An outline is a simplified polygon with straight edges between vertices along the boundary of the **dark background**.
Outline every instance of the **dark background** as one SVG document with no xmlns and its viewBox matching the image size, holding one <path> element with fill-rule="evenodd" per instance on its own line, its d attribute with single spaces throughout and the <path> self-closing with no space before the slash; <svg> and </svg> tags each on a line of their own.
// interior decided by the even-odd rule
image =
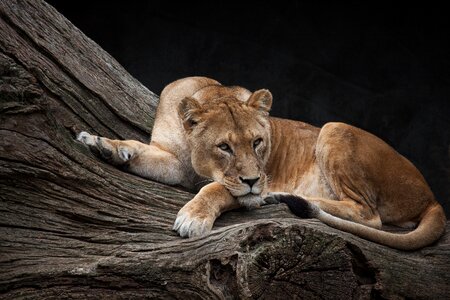
<svg viewBox="0 0 450 300">
<path fill-rule="evenodd" d="M 274 96 L 272 115 L 304 121 L 319 126 L 330 121 L 343 121 L 367 130 L 382 138 L 417 166 L 430 184 L 437 198 L 450 216 L 450 22 L 447 9 L 430 5 L 395 7 L 390 4 L 347 4 L 337 3 L 259 2 L 255 5 L 234 2 L 122 1 L 117 3 L 109 1 L 62 1 L 50 0 L 51 4 L 120 62 L 126 69 L 152 91 L 159 94 L 166 83 L 186 76 L 201 75 L 212 77 L 227 85 L 240 85 L 250 89 L 269 88 Z"/>
</svg>

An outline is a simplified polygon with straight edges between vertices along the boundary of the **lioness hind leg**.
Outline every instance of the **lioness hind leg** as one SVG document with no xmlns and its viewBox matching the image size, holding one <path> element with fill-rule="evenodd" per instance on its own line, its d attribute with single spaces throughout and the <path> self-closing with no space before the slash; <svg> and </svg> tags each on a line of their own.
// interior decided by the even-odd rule
<svg viewBox="0 0 450 300">
<path fill-rule="evenodd" d="M 372 227 L 381 228 L 381 219 L 377 208 L 378 190 L 373 180 L 372 163 L 375 157 L 380 154 L 374 149 L 376 144 L 375 138 L 362 130 L 346 124 L 340 123 L 328 123 L 321 130 L 316 146 L 316 156 L 320 169 L 328 184 L 339 201 L 319 198 L 308 198 L 307 200 L 321 208 L 325 212 L 337 217 L 366 225 Z"/>
<path fill-rule="evenodd" d="M 110 163 L 117 166 L 126 166 L 126 170 L 137 175 L 168 184 L 181 184 L 183 176 L 181 163 L 173 154 L 163 150 L 156 146 L 146 144 L 132 140 L 114 140 L 103 137 L 99 137 L 86 132 L 82 132 L 78 135 L 77 140 L 89 146 L 92 151 Z"/>
</svg>

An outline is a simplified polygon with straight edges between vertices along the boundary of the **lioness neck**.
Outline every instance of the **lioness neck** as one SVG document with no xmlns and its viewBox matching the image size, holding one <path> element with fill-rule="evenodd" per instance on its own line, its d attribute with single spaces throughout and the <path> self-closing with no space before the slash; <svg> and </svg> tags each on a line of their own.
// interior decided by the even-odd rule
<svg viewBox="0 0 450 300">
<path fill-rule="evenodd" d="M 273 191 L 282 191 L 292 193 L 298 187 L 304 176 L 315 164 L 315 147 L 320 129 L 306 123 L 295 121 L 270 117 L 271 133 L 271 153 L 266 168 L 271 179 L 270 185 L 269 189 Z M 295 181 L 291 180 L 295 177 Z"/>
</svg>

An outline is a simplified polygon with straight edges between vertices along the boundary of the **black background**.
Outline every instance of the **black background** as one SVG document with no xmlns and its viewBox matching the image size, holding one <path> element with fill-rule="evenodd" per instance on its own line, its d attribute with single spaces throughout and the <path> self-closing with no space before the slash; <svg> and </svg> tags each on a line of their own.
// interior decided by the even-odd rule
<svg viewBox="0 0 450 300">
<path fill-rule="evenodd" d="M 157 95 L 168 82 L 187 76 L 200 75 L 212 77 L 227 85 L 240 85 L 250 89 L 269 88 L 275 97 L 271 115 L 300 120 L 319 126 L 330 121 L 343 121 L 367 130 L 382 138 L 417 166 L 430 184 L 437 198 L 445 206 L 448 216 L 450 208 L 450 22 L 447 9 L 430 5 L 395 7 L 390 4 L 342 4 L 340 0 L 334 3 L 270 2 L 241 3 L 235 2 L 123 1 L 119 2 L 105 1 L 61 1 L 51 0 L 51 4 L 114 57 L 133 75 Z"/>
</svg>

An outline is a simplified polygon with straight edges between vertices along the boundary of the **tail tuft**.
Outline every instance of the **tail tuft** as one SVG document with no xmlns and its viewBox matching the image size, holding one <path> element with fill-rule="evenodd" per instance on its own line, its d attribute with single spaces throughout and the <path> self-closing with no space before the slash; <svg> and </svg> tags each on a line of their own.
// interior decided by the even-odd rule
<svg viewBox="0 0 450 300">
<path fill-rule="evenodd" d="M 310 203 L 304 199 L 300 197 L 294 195 L 288 194 L 280 194 L 282 195 L 277 195 L 277 200 L 282 203 L 285 203 L 293 213 L 301 218 L 307 219 L 316 217 L 318 211 L 315 206 L 314 204 Z"/>
</svg>

